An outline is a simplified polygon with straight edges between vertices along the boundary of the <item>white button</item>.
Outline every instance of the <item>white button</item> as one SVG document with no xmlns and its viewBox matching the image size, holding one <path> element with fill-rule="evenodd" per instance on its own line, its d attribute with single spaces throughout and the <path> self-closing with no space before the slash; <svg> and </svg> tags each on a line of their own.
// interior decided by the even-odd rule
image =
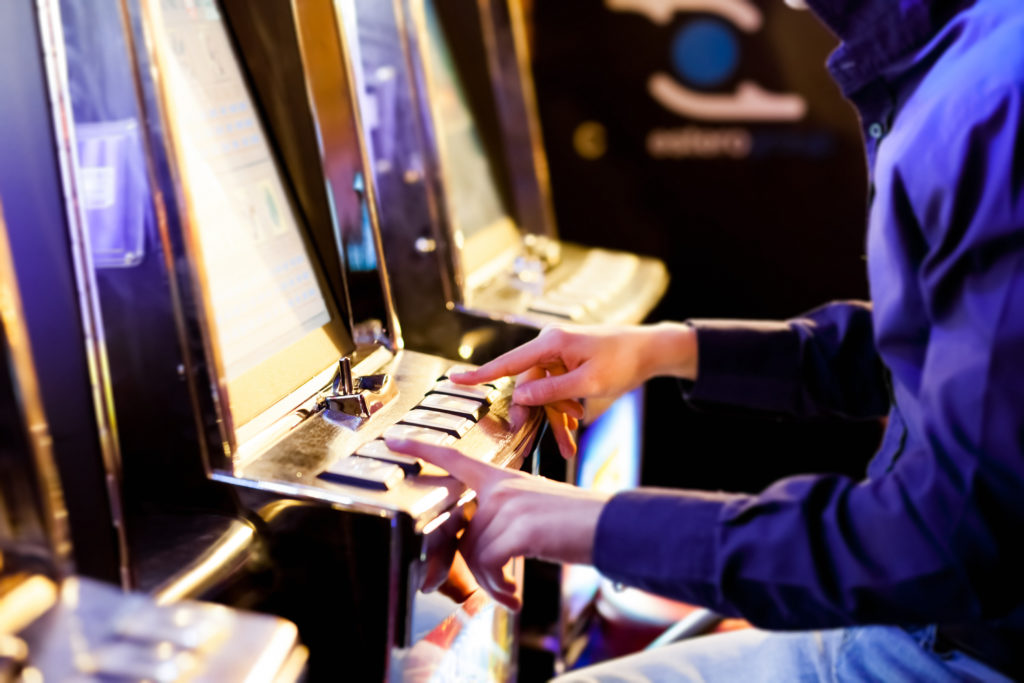
<svg viewBox="0 0 1024 683">
<path fill-rule="evenodd" d="M 414 475 L 419 473 L 422 469 L 422 464 L 419 459 L 408 455 L 398 453 L 389 449 L 384 441 L 379 439 L 375 439 L 360 447 L 356 452 L 357 455 L 382 461 L 394 464 L 400 467 L 409 475 Z"/>
<path fill-rule="evenodd" d="M 456 442 L 456 438 L 445 432 L 420 426 L 401 424 L 396 424 L 386 430 L 384 434 L 384 439 L 392 439 L 413 440 L 432 444 L 445 446 L 450 445 Z"/>
<path fill-rule="evenodd" d="M 386 491 L 398 484 L 404 477 L 404 471 L 396 465 L 375 459 L 354 455 L 341 458 L 327 468 L 319 477 L 332 482 Z"/>
<path fill-rule="evenodd" d="M 477 366 L 466 364 L 458 364 L 452 366 L 446 370 L 444 377 L 449 377 L 454 374 L 473 371 L 477 369 Z"/>
<path fill-rule="evenodd" d="M 491 403 L 499 398 L 501 392 L 485 385 L 463 385 L 457 384 L 449 380 L 444 380 L 437 383 L 431 391 L 441 393 L 481 400 Z"/>
<path fill-rule="evenodd" d="M 426 408 L 454 413 L 477 421 L 486 409 L 486 404 L 481 400 L 443 394 L 430 394 L 423 399 L 420 406 Z"/>
<path fill-rule="evenodd" d="M 423 409 L 416 409 L 405 415 L 400 421 L 401 423 L 437 429 L 446 431 L 457 437 L 461 437 L 474 425 L 473 421 L 463 416 Z"/>
<path fill-rule="evenodd" d="M 486 384 L 494 387 L 499 392 L 503 394 L 511 392 L 514 387 L 514 380 L 510 377 L 502 377 Z"/>
<path fill-rule="evenodd" d="M 507 389 L 511 388 L 512 379 L 507 377 L 482 383 L 482 386 L 488 386 L 503 392 Z M 476 370 L 478 366 L 462 364 L 453 366 L 446 371 L 444 378 L 448 378 L 453 374 Z"/>
</svg>

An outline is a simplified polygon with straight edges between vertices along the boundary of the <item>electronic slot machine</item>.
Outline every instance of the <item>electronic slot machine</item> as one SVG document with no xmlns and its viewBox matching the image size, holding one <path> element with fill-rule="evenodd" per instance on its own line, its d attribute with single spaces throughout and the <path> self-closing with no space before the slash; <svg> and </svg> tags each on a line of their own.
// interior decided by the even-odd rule
<svg viewBox="0 0 1024 683">
<path fill-rule="evenodd" d="M 534 330 L 552 322 L 603 323 L 637 323 L 647 317 L 667 287 L 667 271 L 658 259 L 558 242 L 538 133 L 527 141 L 518 129 L 539 125 L 525 99 L 514 109 L 509 92 L 521 85 L 521 72 L 504 66 L 508 57 L 497 53 L 511 48 L 510 38 L 494 39 L 498 27 L 507 32 L 512 26 L 496 22 L 475 3 L 440 0 L 401 0 L 394 2 L 348 0 L 338 4 L 338 18 L 350 46 L 378 200 L 386 255 L 393 271 L 423 273 L 423 277 L 394 280 L 395 294 L 400 310 L 413 309 L 410 320 L 422 322 L 423 329 L 408 329 L 407 336 L 426 346 L 444 344 L 471 358 L 483 336 L 467 323 L 460 328 L 462 338 L 455 341 L 441 314 L 427 319 L 424 309 L 434 314 L 440 304 L 471 318 Z"/>
<path fill-rule="evenodd" d="M 164 680 L 289 682 L 300 680 L 306 657 L 294 625 L 278 618 L 244 613 L 218 605 L 196 602 L 162 605 L 145 595 L 124 593 L 111 584 L 74 575 L 64 495 L 60 483 L 14 272 L 6 227 L 0 209 L 0 681 L 59 680 Z"/>
<path fill-rule="evenodd" d="M 299 41 L 335 24 L 317 20 L 316 7 L 283 3 L 217 3 L 210 0 L 126 0 L 122 3 L 141 105 L 136 131 L 143 143 L 144 200 L 155 206 L 153 256 L 165 264 L 170 307 L 147 310 L 148 292 L 127 287 L 121 316 L 109 316 L 105 337 L 115 336 L 115 324 L 136 335 L 131 316 L 149 312 L 143 320 L 180 341 L 178 354 L 155 355 L 112 386 L 113 396 L 139 397 L 160 409 L 166 427 L 195 430 L 197 445 L 173 456 L 137 462 L 135 482 L 148 476 L 163 495 L 182 470 L 202 466 L 205 478 L 236 499 L 266 541 L 265 555 L 274 568 L 274 583 L 258 607 L 295 620 L 310 651 L 310 677 L 329 678 L 341 672 L 366 681 L 455 664 L 470 676 L 511 677 L 516 643 L 513 616 L 478 593 L 462 606 L 423 593 L 447 578 L 456 533 L 474 494 L 445 473 L 388 450 L 381 437 L 395 434 L 449 445 L 495 464 L 518 467 L 532 448 L 540 423 L 539 411 L 512 405 L 510 382 L 464 388 L 446 378 L 454 360 L 406 350 L 388 294 L 392 283 L 375 242 L 361 254 L 378 266 L 371 277 L 355 278 L 357 256 L 346 247 L 350 235 L 375 233 L 372 186 L 365 177 L 364 153 L 346 81 L 338 82 L 332 115 L 318 117 L 315 135 L 307 138 L 284 131 L 312 124 L 305 92 L 284 102 L 273 99 L 273 70 L 298 58 Z M 274 18 L 271 47 L 286 59 L 258 72 L 249 68 L 262 58 L 242 33 L 282 7 L 289 11 Z M 146 390 L 147 374 L 176 370 L 187 393 L 153 396 Z M 87 171 L 97 197 L 116 157 Z M 330 60 L 340 60 L 335 44 L 315 44 Z M 376 313 L 376 324 L 361 325 L 364 310 Z M 317 141 L 331 151 L 321 159 Z M 311 77 L 311 92 L 325 84 Z M 485 657 L 467 657 L 466 648 Z"/>
</svg>

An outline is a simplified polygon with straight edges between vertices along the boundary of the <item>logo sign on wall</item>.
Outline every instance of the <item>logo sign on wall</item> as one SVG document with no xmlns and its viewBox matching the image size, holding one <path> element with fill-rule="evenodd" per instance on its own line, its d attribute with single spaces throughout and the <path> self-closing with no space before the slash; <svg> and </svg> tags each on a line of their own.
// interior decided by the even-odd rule
<svg viewBox="0 0 1024 683">
<path fill-rule="evenodd" d="M 830 137 L 804 128 L 784 131 L 777 126 L 765 129 L 764 124 L 796 124 L 806 119 L 810 103 L 801 93 L 772 90 L 747 73 L 744 63 L 758 58 L 757 50 L 751 50 L 767 24 L 764 12 L 751 0 L 603 0 L 607 11 L 641 16 L 654 27 L 672 29 L 664 67 L 655 68 L 646 78 L 646 95 L 665 111 L 677 117 L 680 125 L 650 129 L 646 141 L 647 153 L 657 159 L 744 159 L 777 155 L 814 157 L 827 154 L 831 147 Z M 596 159 L 604 155 L 607 144 L 605 127 L 598 121 L 585 121 L 575 130 L 574 147 L 583 158 Z"/>
</svg>

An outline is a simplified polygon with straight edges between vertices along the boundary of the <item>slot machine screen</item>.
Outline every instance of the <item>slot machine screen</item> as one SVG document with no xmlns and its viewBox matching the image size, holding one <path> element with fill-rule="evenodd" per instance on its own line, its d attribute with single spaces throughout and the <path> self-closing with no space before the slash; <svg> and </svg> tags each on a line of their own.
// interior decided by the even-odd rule
<svg viewBox="0 0 1024 683">
<path fill-rule="evenodd" d="M 465 84 L 461 78 L 435 0 L 423 0 L 423 20 L 426 32 L 424 61 L 436 130 L 435 134 L 448 201 L 448 207 L 456 244 L 462 247 L 465 270 L 470 274 L 505 251 L 519 248 L 519 234 L 502 198 L 498 175 L 486 147 L 480 127 L 474 116 Z"/>
<path fill-rule="evenodd" d="M 147 0 L 148 24 L 164 90 L 165 114 L 177 162 L 178 179 L 189 215 L 186 237 L 203 296 L 208 332 L 222 383 L 226 383 L 233 424 L 243 425 L 326 369 L 354 347 L 325 281 L 268 140 L 222 18 L 213 0 Z"/>
<path fill-rule="evenodd" d="M 576 484 L 582 488 L 611 493 L 638 487 L 640 483 L 642 456 L 643 399 L 645 390 L 641 387 L 620 398 L 602 415 L 584 430 L 580 438 L 576 469 Z M 601 582 L 601 575 L 590 566 L 566 565 L 563 577 L 563 599 L 570 621 L 575 619 L 596 594 Z"/>
</svg>

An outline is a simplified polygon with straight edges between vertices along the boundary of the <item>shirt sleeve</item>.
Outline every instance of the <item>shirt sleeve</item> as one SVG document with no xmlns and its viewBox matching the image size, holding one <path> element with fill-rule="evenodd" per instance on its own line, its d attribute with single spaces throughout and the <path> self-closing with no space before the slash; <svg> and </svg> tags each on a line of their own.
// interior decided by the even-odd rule
<svg viewBox="0 0 1024 683">
<path fill-rule="evenodd" d="M 916 385 L 905 388 L 914 398 L 906 448 L 886 473 L 860 483 L 840 476 L 804 476 L 782 480 L 757 496 L 640 490 L 616 495 L 601 514 L 595 540 L 595 566 L 609 578 L 746 618 L 764 628 L 799 629 L 869 623 L 973 622 L 1004 617 L 1024 601 L 1024 554 L 1017 552 L 1024 523 L 1024 188 L 1021 95 L 1016 91 L 979 99 L 982 116 L 951 132 L 929 155 L 922 154 L 907 163 L 926 163 L 930 176 L 910 192 L 914 205 L 933 214 L 922 229 L 928 247 L 920 274 L 930 325 Z"/>
<path fill-rule="evenodd" d="M 829 304 L 797 318 L 782 322 L 718 320 L 692 320 L 698 339 L 698 380 L 683 387 L 687 399 L 702 403 L 725 404 L 804 417 L 832 416 L 858 418 L 881 417 L 888 411 L 889 395 L 884 369 L 874 346 L 870 303 L 849 301 Z"/>
</svg>

